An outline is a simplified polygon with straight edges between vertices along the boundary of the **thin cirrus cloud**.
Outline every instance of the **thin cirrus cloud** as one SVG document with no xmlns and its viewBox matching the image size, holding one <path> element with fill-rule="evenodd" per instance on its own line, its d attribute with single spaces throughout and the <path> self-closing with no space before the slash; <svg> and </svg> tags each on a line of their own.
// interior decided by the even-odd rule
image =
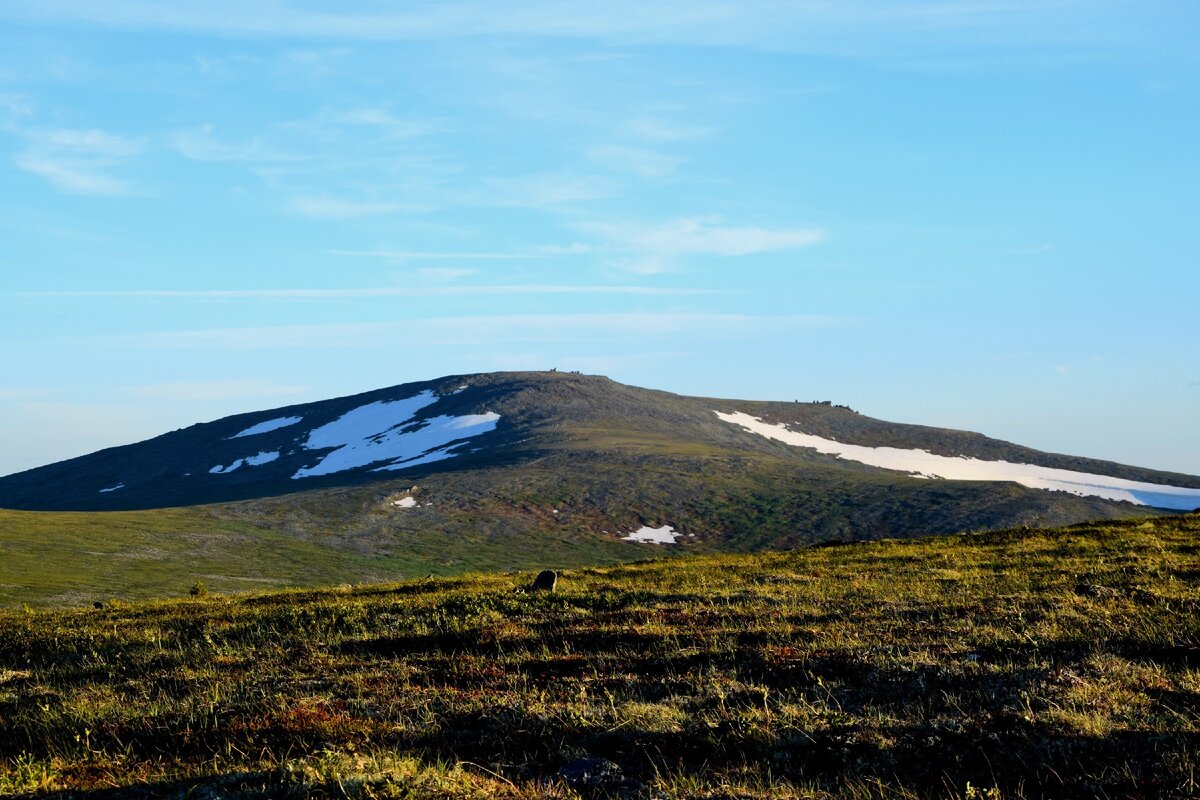
<svg viewBox="0 0 1200 800">
<path fill-rule="evenodd" d="M 298 156 L 292 155 L 279 150 L 267 144 L 261 139 L 257 138 L 242 143 L 232 143 L 219 140 L 215 135 L 215 126 L 208 123 L 197 128 L 178 131 L 171 137 L 171 142 L 175 149 L 187 159 L 202 162 L 274 162 L 303 160 Z"/>
<path fill-rule="evenodd" d="M 512 178 L 499 178 L 486 181 L 480 190 L 465 195 L 461 200 L 465 203 L 484 206 L 503 207 L 549 208 L 607 198 L 617 193 L 619 188 L 612 180 L 599 176 L 569 172 L 547 172 Z"/>
<path fill-rule="evenodd" d="M 646 225 L 638 223 L 585 223 L 577 226 L 580 230 L 606 240 L 609 249 L 621 255 L 612 263 L 631 272 L 644 273 L 664 272 L 677 268 L 681 260 L 688 256 L 738 257 L 810 246 L 821 242 L 826 236 L 821 228 L 766 228 L 755 226 L 727 226 L 712 218 L 683 218 L 656 225 Z"/>
<path fill-rule="evenodd" d="M 351 289 L 320 288 L 316 289 L 284 288 L 237 290 L 179 290 L 157 289 L 121 290 L 79 290 L 12 292 L 0 296 L 28 298 L 74 298 L 228 300 L 251 299 L 290 300 L 357 299 L 480 295 L 595 294 L 662 296 L 678 296 L 712 294 L 711 290 L 695 288 L 653 287 L 625 285 L 511 284 L 492 285 L 421 286 L 417 287 L 371 287 Z"/>
<path fill-rule="evenodd" d="M 290 198 L 290 205 L 293 210 L 304 216 L 320 219 L 346 219 L 427 210 L 421 205 L 384 201 L 369 201 L 351 200 L 329 195 L 298 195 Z"/>
<path fill-rule="evenodd" d="M 298 395 L 307 391 L 306 387 L 276 384 L 260 380 L 222 380 L 218 381 L 186 381 L 144 385 L 129 387 L 123 393 L 133 398 L 156 400 L 206 401 Z"/>
<path fill-rule="evenodd" d="M 26 140 L 26 147 L 14 157 L 14 163 L 18 168 L 45 180 L 58 190 L 70 194 L 108 196 L 116 197 L 139 194 L 137 187 L 129 181 L 113 173 L 144 151 L 144 141 L 93 129 L 59 128 L 21 129 L 18 134 Z"/>
<path fill-rule="evenodd" d="M 420 251 L 385 249 L 363 250 L 334 249 L 327 252 L 332 255 L 357 258 L 371 258 L 396 262 L 413 261 L 485 261 L 496 260 L 500 261 L 542 259 L 581 255 L 593 252 L 593 247 L 579 243 L 573 243 L 569 245 L 542 245 L 523 248 L 513 251 Z"/>
<path fill-rule="evenodd" d="M 63 340 L 79 346 L 146 348 L 199 348 L 227 350 L 418 346 L 455 346 L 523 342 L 645 342 L 648 335 L 659 341 L 722 341 L 736 337 L 747 337 L 834 326 L 843 322 L 841 318 L 823 315 L 754 316 L 737 314 L 635 312 L 531 315 L 501 315 L 466 317 L 444 317 L 374 323 L 347 323 L 210 329 L 69 337 Z"/>
<path fill-rule="evenodd" d="M 836 3 L 781 3 L 770 0 L 700 0 L 652 3 L 623 0 L 587 5 L 555 3 L 544 0 L 514 0 L 498 14 L 494 3 L 475 0 L 411 3 L 366 11 L 345 11 L 342 6 L 236 0 L 157 2 L 150 0 L 108 0 L 104 3 L 75 0 L 11 0 L 0 14 L 17 20 L 81 22 L 118 29 L 191 31 L 225 36 L 382 41 L 464 38 L 485 35 L 571 38 L 627 44 L 672 44 L 764 47 L 814 53 L 907 54 L 915 41 L 967 53 L 985 47 L 1070 46 L 1081 49 L 1098 44 L 1110 45 L 1128 40 L 1128 25 L 1121 25 L 1128 13 L 1152 14 L 1151 4 L 1121 0 L 1098 3 L 1075 0 L 991 0 L 987 2 L 931 2 L 927 0 L 846 0 Z M 1150 19 L 1168 23 L 1170 3 Z"/>
<path fill-rule="evenodd" d="M 394 261 L 423 260 L 453 260 L 457 261 L 474 260 L 521 260 L 529 258 L 545 258 L 548 254 L 536 252 L 474 252 L 466 251 L 454 252 L 387 250 L 344 250 L 336 249 L 328 251 L 332 255 L 361 258 L 375 258 Z"/>
<path fill-rule="evenodd" d="M 341 112 L 330 116 L 329 120 L 338 124 L 365 127 L 377 130 L 388 138 L 399 139 L 408 139 L 429 134 L 436 130 L 438 126 L 434 121 L 419 119 L 410 119 L 397 116 L 385 108 L 365 107 Z"/>
<path fill-rule="evenodd" d="M 598 145 L 587 149 L 586 154 L 588 158 L 600 165 L 617 172 L 628 173 L 645 178 L 660 177 L 669 174 L 686 161 L 683 157 L 672 155 L 647 148 L 622 145 Z"/>
</svg>

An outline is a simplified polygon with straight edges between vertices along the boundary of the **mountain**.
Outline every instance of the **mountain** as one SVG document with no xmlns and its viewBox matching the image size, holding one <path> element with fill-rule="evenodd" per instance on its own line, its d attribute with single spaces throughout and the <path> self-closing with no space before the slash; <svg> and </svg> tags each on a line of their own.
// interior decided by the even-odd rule
<svg viewBox="0 0 1200 800">
<path fill-rule="evenodd" d="M 771 503 L 795 506 L 799 523 L 806 498 L 825 508 L 828 529 L 830 505 L 843 508 L 846 521 L 899 513 L 907 526 L 927 527 L 926 519 L 980 513 L 953 525 L 988 528 L 1023 522 L 1030 513 L 1042 521 L 1125 515 L 1136 505 L 1188 510 L 1200 505 L 1200 478 L 1036 451 L 972 433 L 879 421 L 830 403 L 781 403 L 687 397 L 623 385 L 603 377 L 545 372 L 476 374 L 402 385 L 353 396 L 234 416 L 168 433 L 156 438 L 0 478 L 0 508 L 54 510 L 124 510 L 238 501 L 341 487 L 408 487 L 414 480 L 479 501 L 495 490 L 513 502 L 522 494 L 550 492 L 572 514 L 595 513 L 671 523 L 704 507 L 745 502 L 768 486 Z M 397 508 L 415 508 L 417 497 L 399 498 Z"/>
<path fill-rule="evenodd" d="M 230 417 L 0 479 L 0 548 L 6 559 L 0 602 L 63 605 L 96 599 L 177 596 L 199 579 L 216 591 L 397 579 L 467 572 L 609 564 L 668 554 L 793 548 L 813 544 L 1143 516 L 1200 506 L 1200 478 L 1036 451 L 968 432 L 883 422 L 831 403 L 765 402 L 689 397 L 628 386 L 597 376 L 542 371 L 454 376 L 347 397 Z"/>
</svg>

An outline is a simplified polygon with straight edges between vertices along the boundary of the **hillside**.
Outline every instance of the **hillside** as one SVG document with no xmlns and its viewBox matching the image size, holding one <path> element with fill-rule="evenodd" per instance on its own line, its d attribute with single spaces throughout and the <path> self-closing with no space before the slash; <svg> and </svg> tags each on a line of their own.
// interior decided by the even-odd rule
<svg viewBox="0 0 1200 800">
<path fill-rule="evenodd" d="M 456 376 L 386 388 L 359 395 L 234 416 L 168 433 L 144 442 L 116 448 L 0 478 L 0 508 L 31 510 L 130 510 L 216 503 L 497 468 L 518 468 L 565 456 L 559 469 L 578 459 L 635 469 L 641 464 L 669 463 L 686 473 L 737 462 L 737 469 L 772 469 L 774 461 L 785 461 L 798 476 L 829 476 L 833 481 L 886 480 L 869 464 L 751 434 L 730 415 L 754 418 L 836 442 L 870 448 L 909 448 L 943 456 L 1008 462 L 1196 490 L 1168 506 L 1187 510 L 1200 503 L 1200 478 L 1036 451 L 967 432 L 882 422 L 827 403 L 776 403 L 689 397 L 623 385 L 602 377 L 544 371 Z M 1139 501 L 1135 495 L 1092 488 L 1081 496 Z M 911 469 L 886 474 L 888 484 L 903 487 Z"/>
<path fill-rule="evenodd" d="M 1183 510 L 1200 504 L 1200 478 L 1034 451 L 972 433 L 883 422 L 828 403 L 775 403 L 688 397 L 622 385 L 601 377 L 549 372 L 454 376 L 350 397 L 235 416 L 0 479 L 0 545 L 9 563 L 0 584 L 0 603 L 85 604 L 113 597 L 128 599 L 178 596 L 199 579 L 219 591 L 311 586 L 501 570 L 610 564 L 654 556 L 665 550 L 694 553 L 785 549 L 819 543 L 1153 515 L 1155 504 Z"/>
<path fill-rule="evenodd" d="M 0 794 L 120 797 L 467 797 L 788 798 L 949 797 L 962 798 L 1185 797 L 1198 793 L 1194 744 L 1200 737 L 1200 515 L 814 548 L 788 553 L 691 557 L 564 573 L 555 594 L 525 592 L 531 574 L 472 576 L 318 591 L 199 598 L 75 611 L 0 612 Z M 607 759 L 591 763 L 592 784 L 581 782 L 580 758 Z"/>
</svg>

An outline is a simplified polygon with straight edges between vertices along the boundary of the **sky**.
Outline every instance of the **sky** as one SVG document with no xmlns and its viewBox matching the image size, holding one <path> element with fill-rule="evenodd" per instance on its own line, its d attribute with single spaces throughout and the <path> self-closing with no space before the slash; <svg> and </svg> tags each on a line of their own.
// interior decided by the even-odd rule
<svg viewBox="0 0 1200 800">
<path fill-rule="evenodd" d="M 146 438 L 200 421 L 459 373 L 558 367 L 686 394 L 754 399 L 830 400 L 882 419 L 972 430 L 1041 449 L 1200 475 L 1200 5 L 1190 0 L 702 0 L 331 2 L 316 0 L 0 0 L 0 475 Z"/>
</svg>

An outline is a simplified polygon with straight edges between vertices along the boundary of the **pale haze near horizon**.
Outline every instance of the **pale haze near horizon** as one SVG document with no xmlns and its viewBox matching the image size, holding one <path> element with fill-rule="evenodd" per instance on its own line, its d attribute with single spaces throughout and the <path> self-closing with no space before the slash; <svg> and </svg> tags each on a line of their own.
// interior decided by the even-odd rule
<svg viewBox="0 0 1200 800">
<path fill-rule="evenodd" d="M 758 399 L 829 399 L 883 419 L 973 430 L 1041 449 L 1200 475 L 1200 326 L 1196 321 L 1200 163 L 1200 11 L 1193 3 L 1086 2 L 610 3 L 585 9 L 555 3 L 286 3 L 0 2 L 0 448 L 0 475 L 148 437 L 196 422 L 455 373 L 559 367 L 687 394 Z"/>
</svg>

